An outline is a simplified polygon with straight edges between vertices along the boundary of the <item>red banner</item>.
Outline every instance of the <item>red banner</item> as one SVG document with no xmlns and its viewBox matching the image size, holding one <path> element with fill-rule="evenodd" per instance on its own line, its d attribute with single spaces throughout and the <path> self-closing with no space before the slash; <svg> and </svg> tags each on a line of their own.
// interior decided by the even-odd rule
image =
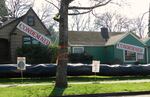
<svg viewBox="0 0 150 97">
<path fill-rule="evenodd" d="M 20 22 L 17 26 L 18 29 L 24 32 L 35 39 L 39 41 L 43 44 L 46 45 L 50 45 L 51 43 L 50 39 L 40 33 L 26 24 L 22 22 Z"/>
<path fill-rule="evenodd" d="M 129 44 L 121 43 L 121 42 L 117 44 L 117 48 L 120 49 L 131 51 L 144 54 L 144 48 L 137 46 Z"/>
</svg>

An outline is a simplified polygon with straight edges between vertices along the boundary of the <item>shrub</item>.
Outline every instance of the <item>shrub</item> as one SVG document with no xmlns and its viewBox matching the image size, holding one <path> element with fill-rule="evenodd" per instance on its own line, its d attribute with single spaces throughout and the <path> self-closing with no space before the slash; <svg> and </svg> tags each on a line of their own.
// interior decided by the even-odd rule
<svg viewBox="0 0 150 97">
<path fill-rule="evenodd" d="M 18 48 L 16 52 L 17 52 L 17 56 L 24 57 L 26 57 L 26 62 L 29 64 L 34 64 L 49 63 L 56 62 L 57 51 L 57 47 L 48 47 L 40 45 L 25 45 L 21 48 Z"/>
<path fill-rule="evenodd" d="M 78 63 L 91 64 L 92 63 L 92 59 L 93 59 L 91 55 L 83 53 L 79 54 L 81 53 L 72 53 L 70 54 L 69 55 L 69 62 L 72 63 Z"/>
</svg>

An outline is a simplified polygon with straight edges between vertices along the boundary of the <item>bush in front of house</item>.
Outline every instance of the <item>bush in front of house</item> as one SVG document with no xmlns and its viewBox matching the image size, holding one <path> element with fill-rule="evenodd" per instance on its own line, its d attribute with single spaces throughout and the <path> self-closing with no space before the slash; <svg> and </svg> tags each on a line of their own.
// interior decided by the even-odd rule
<svg viewBox="0 0 150 97">
<path fill-rule="evenodd" d="M 17 52 L 17 56 L 20 57 L 26 57 L 26 63 L 30 64 L 34 64 L 49 63 L 54 63 L 56 62 L 57 52 L 57 47 L 49 47 L 41 45 L 25 45 L 21 48 L 18 48 L 16 52 Z"/>
<path fill-rule="evenodd" d="M 93 59 L 94 58 L 90 55 L 85 53 L 73 53 L 69 54 L 68 58 L 69 56 L 69 63 L 78 63 L 91 64 Z"/>
<path fill-rule="evenodd" d="M 142 76 L 150 75 L 150 64 L 140 65 L 129 65 L 131 64 L 125 65 L 113 65 L 101 64 L 100 67 L 100 72 L 95 74 L 102 76 L 137 76 L 144 75 Z M 24 77 L 52 77 L 56 76 L 56 71 L 57 65 L 55 64 L 38 64 L 36 65 L 27 66 L 26 68 L 27 69 L 23 71 Z M 92 65 L 90 64 L 84 64 L 78 63 L 80 64 L 68 64 L 67 67 L 67 75 L 70 76 L 81 76 L 90 75 L 94 75 L 94 73 L 92 71 Z M 6 65 L 1 65 L 0 68 L 0 77 L 3 78 L 7 78 L 20 77 L 20 70 L 17 69 L 16 64 L 10 64 Z"/>
</svg>

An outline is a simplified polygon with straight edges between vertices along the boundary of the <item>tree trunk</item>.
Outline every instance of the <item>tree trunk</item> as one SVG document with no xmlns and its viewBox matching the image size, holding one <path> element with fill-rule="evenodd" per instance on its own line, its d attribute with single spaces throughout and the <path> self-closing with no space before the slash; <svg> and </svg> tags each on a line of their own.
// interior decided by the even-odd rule
<svg viewBox="0 0 150 97">
<path fill-rule="evenodd" d="M 61 5 L 59 13 L 60 14 L 59 25 L 59 45 L 58 60 L 57 68 L 56 77 L 56 82 L 55 86 L 61 88 L 67 87 L 68 86 L 67 79 L 67 71 L 68 55 L 68 47 L 67 49 L 68 45 L 68 7 L 69 3 L 68 5 L 68 0 L 61 0 Z"/>
</svg>

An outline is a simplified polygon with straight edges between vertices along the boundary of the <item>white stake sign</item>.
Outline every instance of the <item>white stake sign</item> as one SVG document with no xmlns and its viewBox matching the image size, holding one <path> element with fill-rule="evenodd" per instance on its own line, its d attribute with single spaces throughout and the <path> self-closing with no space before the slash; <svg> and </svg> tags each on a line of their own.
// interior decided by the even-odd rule
<svg viewBox="0 0 150 97">
<path fill-rule="evenodd" d="M 26 57 L 17 57 L 17 69 L 21 70 L 25 70 L 26 68 Z"/>
<path fill-rule="evenodd" d="M 92 65 L 92 72 L 96 72 L 94 73 L 99 72 L 100 66 L 100 61 L 97 61 L 93 60 Z"/>
<path fill-rule="evenodd" d="M 50 45 L 51 43 L 50 39 L 40 33 L 26 24 L 22 22 L 20 22 L 17 26 L 18 29 L 24 32 L 35 39 L 39 41 L 43 44 L 46 45 Z"/>
</svg>

